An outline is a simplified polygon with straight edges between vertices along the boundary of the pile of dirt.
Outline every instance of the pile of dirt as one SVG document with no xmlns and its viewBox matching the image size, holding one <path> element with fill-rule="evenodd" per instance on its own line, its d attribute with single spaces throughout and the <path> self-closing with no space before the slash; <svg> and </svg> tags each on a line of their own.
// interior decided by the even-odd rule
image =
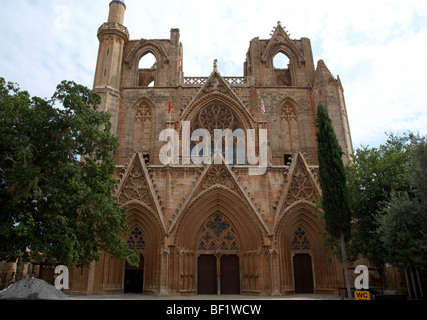
<svg viewBox="0 0 427 320">
<path fill-rule="evenodd" d="M 68 296 L 61 291 L 57 289 L 52 285 L 40 279 L 31 278 L 29 279 L 25 279 L 17 282 L 12 285 L 4 290 L 0 291 L 0 299 L 7 300 L 7 299 L 12 300 L 59 300 L 68 299 Z"/>
</svg>

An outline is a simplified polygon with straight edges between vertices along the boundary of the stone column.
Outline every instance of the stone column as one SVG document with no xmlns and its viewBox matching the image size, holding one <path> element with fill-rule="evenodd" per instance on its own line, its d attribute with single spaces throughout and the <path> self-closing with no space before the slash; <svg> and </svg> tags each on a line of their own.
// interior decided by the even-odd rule
<svg viewBox="0 0 427 320">
<path fill-rule="evenodd" d="M 162 248 L 160 254 L 161 261 L 160 266 L 160 289 L 159 296 L 169 296 L 168 285 L 168 270 L 169 258 L 170 250 L 168 250 L 164 248 Z"/>
<path fill-rule="evenodd" d="M 281 296 L 280 289 L 280 278 L 279 257 L 279 252 L 278 250 L 274 248 L 270 248 L 268 251 L 270 264 L 271 272 L 271 296 Z"/>
</svg>

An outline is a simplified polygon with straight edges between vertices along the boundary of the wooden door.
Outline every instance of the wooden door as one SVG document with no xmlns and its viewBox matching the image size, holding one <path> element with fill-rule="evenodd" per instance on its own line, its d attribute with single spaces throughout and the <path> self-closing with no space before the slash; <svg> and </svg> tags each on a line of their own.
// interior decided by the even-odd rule
<svg viewBox="0 0 427 320">
<path fill-rule="evenodd" d="M 306 293 L 314 293 L 313 275 L 312 271 L 311 256 L 308 254 L 296 254 L 293 259 L 294 273 L 295 293 L 299 294 Z"/>
<path fill-rule="evenodd" d="M 237 255 L 225 255 L 221 257 L 220 267 L 221 277 L 220 275 L 221 294 L 240 294 L 240 280 L 239 263 L 239 259 Z"/>
<path fill-rule="evenodd" d="M 126 261 L 125 274 L 124 289 L 124 293 L 143 293 L 144 266 L 144 258 L 141 254 L 140 256 L 140 259 L 139 266 L 137 267 L 130 266 Z"/>
<path fill-rule="evenodd" d="M 197 285 L 198 294 L 217 294 L 217 274 L 216 257 L 213 255 L 200 255 L 198 259 L 198 287 Z"/>
</svg>

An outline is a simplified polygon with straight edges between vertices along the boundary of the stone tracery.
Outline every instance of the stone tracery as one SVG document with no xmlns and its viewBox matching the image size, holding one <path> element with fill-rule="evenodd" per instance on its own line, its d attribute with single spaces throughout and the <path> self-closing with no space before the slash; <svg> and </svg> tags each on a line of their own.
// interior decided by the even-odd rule
<svg viewBox="0 0 427 320">
<path fill-rule="evenodd" d="M 120 194 L 118 198 L 120 203 L 125 203 L 131 200 L 139 200 L 145 203 L 150 206 L 152 201 L 151 202 L 151 198 L 148 184 L 144 176 L 142 165 L 139 163 L 135 163 Z"/>
<path fill-rule="evenodd" d="M 214 251 L 218 250 L 225 251 L 239 251 L 238 247 L 235 233 L 233 229 L 229 223 L 225 221 L 223 217 L 218 214 L 206 224 L 203 229 L 203 235 L 200 241 L 198 249 L 200 251 Z"/>
<path fill-rule="evenodd" d="M 281 119 L 283 119 L 287 121 L 294 121 L 297 119 L 296 114 L 296 110 L 294 105 L 290 103 L 285 103 L 285 104 L 282 108 L 281 115 Z"/>
<path fill-rule="evenodd" d="M 135 227 L 133 231 L 131 233 L 127 242 L 129 248 L 134 250 L 137 251 L 144 251 L 146 247 L 145 246 L 145 241 L 142 234 L 141 229 L 140 231 L 138 227 Z"/>
<path fill-rule="evenodd" d="M 136 114 L 135 119 L 138 121 L 142 122 L 150 120 L 151 122 L 151 108 L 144 104 L 140 104 L 138 108 Z"/>
<path fill-rule="evenodd" d="M 296 251 L 301 250 L 310 250 L 311 248 L 310 242 L 308 239 L 306 232 L 300 227 L 298 227 L 294 234 L 294 237 L 292 243 L 292 250 Z"/>
<path fill-rule="evenodd" d="M 236 119 L 234 115 L 228 107 L 218 104 L 212 104 L 203 108 L 198 115 L 193 126 L 193 130 L 201 128 L 206 129 L 213 135 L 215 129 L 220 129 L 224 130 L 227 129 L 234 130 L 240 127 L 239 123 Z"/>
<path fill-rule="evenodd" d="M 304 200 L 311 201 L 315 193 L 315 191 L 313 187 L 312 182 L 308 174 L 301 161 L 299 161 L 294 171 L 291 184 L 289 190 L 286 200 L 286 205 L 290 205 L 295 202 L 299 200 Z"/>
</svg>

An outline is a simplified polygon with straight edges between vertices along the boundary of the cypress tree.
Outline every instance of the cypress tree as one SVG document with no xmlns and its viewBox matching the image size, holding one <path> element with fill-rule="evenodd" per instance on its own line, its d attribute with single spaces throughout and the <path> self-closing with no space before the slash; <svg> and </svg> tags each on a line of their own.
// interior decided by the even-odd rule
<svg viewBox="0 0 427 320">
<path fill-rule="evenodd" d="M 321 202 L 321 207 L 324 212 L 326 230 L 334 239 L 339 240 L 340 244 L 344 269 L 345 281 L 348 297 L 351 297 L 350 283 L 348 274 L 347 257 L 345 247 L 345 243 L 350 236 L 351 211 L 350 207 L 349 194 L 347 186 L 345 168 L 342 159 L 343 152 L 339 144 L 327 111 L 323 105 L 319 104 L 317 110 L 317 117 L 316 121 L 317 131 L 319 171 L 319 180 L 322 191 Z"/>
</svg>

